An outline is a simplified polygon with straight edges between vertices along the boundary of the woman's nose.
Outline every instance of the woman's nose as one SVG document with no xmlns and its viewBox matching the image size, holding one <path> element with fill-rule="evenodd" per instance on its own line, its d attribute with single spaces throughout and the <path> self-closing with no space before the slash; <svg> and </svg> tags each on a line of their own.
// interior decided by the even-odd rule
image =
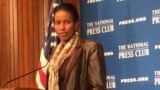
<svg viewBox="0 0 160 90">
<path fill-rule="evenodd" d="M 60 25 L 60 29 L 64 29 L 64 23 L 61 23 Z"/>
</svg>

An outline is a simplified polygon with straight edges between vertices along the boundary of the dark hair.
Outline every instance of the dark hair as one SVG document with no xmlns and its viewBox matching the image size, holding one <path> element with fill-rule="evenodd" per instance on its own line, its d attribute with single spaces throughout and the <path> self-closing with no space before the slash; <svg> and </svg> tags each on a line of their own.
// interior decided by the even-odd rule
<svg viewBox="0 0 160 90">
<path fill-rule="evenodd" d="M 53 14 L 57 14 L 55 13 L 58 12 L 60 10 L 64 10 L 68 12 L 72 15 L 74 21 L 78 21 L 79 20 L 79 16 L 77 10 L 75 6 L 69 3 L 63 3 L 61 4 L 56 7 L 55 8 Z"/>
</svg>

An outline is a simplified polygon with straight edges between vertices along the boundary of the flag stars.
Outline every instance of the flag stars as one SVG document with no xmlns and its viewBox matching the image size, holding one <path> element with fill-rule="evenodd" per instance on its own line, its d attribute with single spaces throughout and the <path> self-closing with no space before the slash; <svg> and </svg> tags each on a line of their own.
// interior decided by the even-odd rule
<svg viewBox="0 0 160 90">
<path fill-rule="evenodd" d="M 55 32 L 52 32 L 51 35 L 51 37 L 56 37 L 57 36 Z"/>
<path fill-rule="evenodd" d="M 54 3 L 52 6 L 53 6 L 54 9 L 57 5 L 58 7 L 58 3 Z"/>
<path fill-rule="evenodd" d="M 56 42 L 51 42 L 50 47 L 54 47 L 58 44 Z"/>
</svg>

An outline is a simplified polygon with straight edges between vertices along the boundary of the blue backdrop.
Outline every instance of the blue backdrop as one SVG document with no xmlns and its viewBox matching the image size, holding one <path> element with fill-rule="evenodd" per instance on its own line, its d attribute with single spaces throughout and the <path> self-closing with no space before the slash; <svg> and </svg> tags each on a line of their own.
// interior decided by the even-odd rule
<svg viewBox="0 0 160 90">
<path fill-rule="evenodd" d="M 105 51 L 104 53 L 106 60 L 106 68 L 107 72 L 106 77 L 106 83 L 108 90 L 160 90 L 160 0 L 80 0 L 81 6 L 81 32 L 82 36 L 86 38 L 93 39 L 100 42 L 103 46 Z"/>
</svg>

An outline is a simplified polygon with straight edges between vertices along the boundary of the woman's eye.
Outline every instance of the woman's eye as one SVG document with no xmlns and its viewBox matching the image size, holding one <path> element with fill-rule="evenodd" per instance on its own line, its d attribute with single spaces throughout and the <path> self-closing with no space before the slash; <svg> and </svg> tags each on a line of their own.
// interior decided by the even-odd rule
<svg viewBox="0 0 160 90">
<path fill-rule="evenodd" d="M 54 24 L 59 25 L 60 23 L 61 22 L 55 21 Z"/>
<path fill-rule="evenodd" d="M 68 24 L 72 21 L 66 21 L 63 23 Z"/>
</svg>

